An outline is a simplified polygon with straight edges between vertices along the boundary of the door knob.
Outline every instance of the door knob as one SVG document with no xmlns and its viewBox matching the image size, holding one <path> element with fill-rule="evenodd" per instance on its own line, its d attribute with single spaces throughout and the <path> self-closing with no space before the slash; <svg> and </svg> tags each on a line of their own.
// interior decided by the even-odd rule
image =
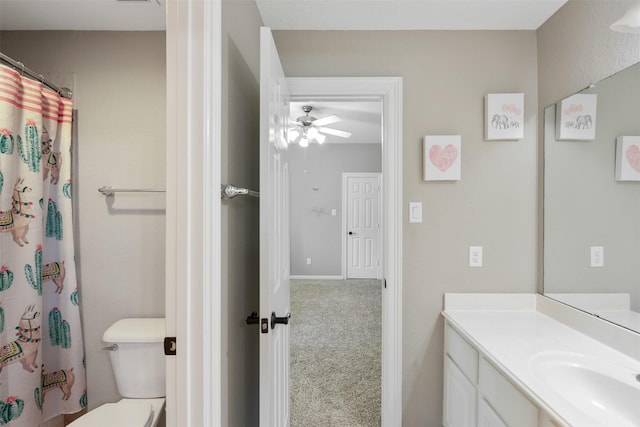
<svg viewBox="0 0 640 427">
<path fill-rule="evenodd" d="M 271 319 L 271 329 L 275 328 L 276 324 L 279 324 L 288 325 L 291 315 L 292 314 L 288 313 L 283 317 L 277 317 L 275 313 L 276 312 L 272 312 Z"/>
<path fill-rule="evenodd" d="M 355 235 L 357 234 L 351 231 L 349 231 L 348 234 L 351 235 Z"/>
</svg>

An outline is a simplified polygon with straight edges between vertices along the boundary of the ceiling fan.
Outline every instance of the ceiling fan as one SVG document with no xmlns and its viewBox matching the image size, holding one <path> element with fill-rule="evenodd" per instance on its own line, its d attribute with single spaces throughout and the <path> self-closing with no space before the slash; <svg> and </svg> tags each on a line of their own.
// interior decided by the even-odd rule
<svg viewBox="0 0 640 427">
<path fill-rule="evenodd" d="M 313 108 L 312 106 L 306 105 L 301 107 L 305 115 L 298 117 L 295 122 L 290 122 L 294 127 L 289 130 L 289 140 L 293 143 L 297 143 L 302 147 L 307 147 L 310 140 L 315 140 L 321 145 L 325 140 L 325 134 L 346 138 L 351 136 L 350 132 L 324 127 L 325 126 L 342 120 L 338 115 L 331 115 L 318 119 L 309 115 Z"/>
</svg>

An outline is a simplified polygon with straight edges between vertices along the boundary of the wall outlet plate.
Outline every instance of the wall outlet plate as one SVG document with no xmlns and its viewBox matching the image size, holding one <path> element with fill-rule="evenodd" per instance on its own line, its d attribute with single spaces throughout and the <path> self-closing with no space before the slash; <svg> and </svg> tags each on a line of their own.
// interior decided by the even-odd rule
<svg viewBox="0 0 640 427">
<path fill-rule="evenodd" d="M 470 246 L 469 249 L 469 266 L 472 267 L 482 267 L 483 261 L 483 248 L 480 246 Z"/>
<path fill-rule="evenodd" d="M 590 266 L 593 267 L 604 267 L 604 250 L 603 246 L 593 246 L 591 247 L 590 248 Z"/>
</svg>

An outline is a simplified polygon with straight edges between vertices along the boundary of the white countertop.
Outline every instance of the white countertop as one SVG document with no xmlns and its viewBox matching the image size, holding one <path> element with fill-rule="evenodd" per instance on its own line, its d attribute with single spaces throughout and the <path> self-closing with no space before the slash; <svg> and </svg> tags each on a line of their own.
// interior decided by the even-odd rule
<svg viewBox="0 0 640 427">
<path fill-rule="evenodd" d="M 499 302 L 484 294 L 479 300 L 477 294 L 469 294 L 467 305 L 463 296 L 457 295 L 449 305 L 445 296 L 444 317 L 475 346 L 516 385 L 531 394 L 536 404 L 553 413 L 570 425 L 578 427 L 603 425 L 596 422 L 540 381 L 530 369 L 529 364 L 531 357 L 542 352 L 559 351 L 577 353 L 606 360 L 607 362 L 631 368 L 640 373 L 640 362 L 593 339 L 536 310 L 536 296 L 529 297 L 521 295 L 514 296 L 514 304 L 510 304 L 503 294 Z"/>
</svg>

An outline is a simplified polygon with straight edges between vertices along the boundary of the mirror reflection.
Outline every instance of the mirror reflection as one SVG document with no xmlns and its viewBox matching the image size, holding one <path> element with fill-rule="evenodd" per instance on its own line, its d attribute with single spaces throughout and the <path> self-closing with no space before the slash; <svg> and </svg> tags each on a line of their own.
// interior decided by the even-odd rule
<svg viewBox="0 0 640 427">
<path fill-rule="evenodd" d="M 558 139 L 557 119 L 561 103 L 547 107 L 544 116 L 545 163 L 544 170 L 544 294 L 640 333 L 640 181 L 616 180 L 616 140 L 623 136 L 640 136 L 640 63 L 629 68 L 581 92 L 597 95 L 597 110 L 595 140 Z M 640 154 L 631 149 L 618 153 L 618 160 L 633 173 L 640 173 Z"/>
</svg>

